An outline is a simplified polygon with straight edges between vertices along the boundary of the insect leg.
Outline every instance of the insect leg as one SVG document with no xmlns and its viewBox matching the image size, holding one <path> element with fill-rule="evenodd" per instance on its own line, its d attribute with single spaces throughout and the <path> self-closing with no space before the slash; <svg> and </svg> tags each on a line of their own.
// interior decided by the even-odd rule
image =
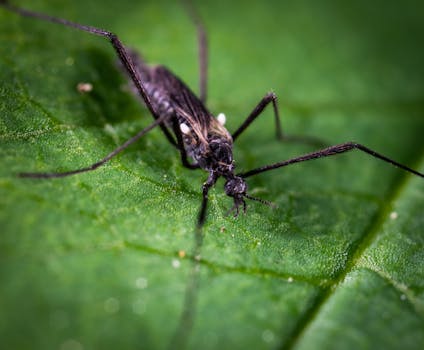
<svg viewBox="0 0 424 350">
<path fill-rule="evenodd" d="M 159 116 L 154 109 L 136 69 L 130 57 L 121 41 L 114 33 L 94 27 L 80 24 L 63 19 L 39 13 L 26 10 L 12 5 L 4 0 L 0 0 L 0 5 L 11 11 L 23 16 L 35 18 L 59 24 L 81 30 L 89 33 L 107 38 L 111 43 L 121 61 L 123 66 L 128 73 L 149 110 L 155 119 L 159 119 Z"/>
<path fill-rule="evenodd" d="M 55 23 L 60 24 L 90 33 L 108 38 L 116 52 L 123 66 L 129 75 L 152 115 L 157 120 L 153 124 L 139 133 L 120 147 L 119 147 L 99 162 L 93 164 L 89 167 L 68 172 L 62 173 L 36 174 L 28 173 L 20 174 L 20 176 L 41 178 L 60 177 L 67 176 L 95 169 L 106 162 L 111 158 L 137 140 L 152 128 L 159 125 L 170 143 L 177 147 L 177 144 L 167 129 L 164 124 L 165 118 L 158 115 L 154 109 L 141 80 L 137 69 L 133 63 L 130 55 L 127 51 L 124 46 L 116 35 L 108 31 L 90 26 L 83 25 L 63 19 L 54 17 L 47 15 L 30 11 L 14 6 L 3 0 L 0 0 L 0 5 L 11 11 L 26 17 L 30 17 L 48 21 Z"/>
<path fill-rule="evenodd" d="M 208 200 L 208 194 L 210 187 L 208 187 L 204 185 L 203 187 L 202 196 L 202 201 L 200 210 L 198 215 L 197 226 L 199 228 L 201 228 L 204 224 L 206 219 L 206 215 Z"/>
<path fill-rule="evenodd" d="M 205 29 L 202 21 L 200 16 L 196 10 L 190 0 L 185 0 L 183 2 L 191 19 L 196 27 L 198 44 L 199 73 L 199 97 L 203 104 L 205 104 L 207 97 L 207 80 L 208 58 L 208 52 L 207 37 Z"/>
<path fill-rule="evenodd" d="M 162 124 L 159 125 L 162 131 L 165 135 L 169 142 L 175 147 L 179 149 L 179 147 L 177 143 L 174 139 L 173 137 L 166 127 L 166 125 L 162 123 Z"/>
<path fill-rule="evenodd" d="M 279 140 L 311 144 L 317 146 L 323 146 L 324 142 L 316 138 L 308 136 L 304 136 L 286 135 L 282 130 L 278 106 L 277 103 L 277 97 L 275 93 L 270 92 L 265 95 L 242 124 L 232 135 L 233 140 L 237 139 L 241 134 L 264 110 L 268 104 L 272 102 L 274 111 L 276 132 L 276 138 Z"/>
<path fill-rule="evenodd" d="M 328 147 L 324 149 L 310 153 L 297 157 L 281 162 L 269 165 L 264 166 L 248 171 L 244 173 L 236 174 L 241 177 L 245 178 L 261 173 L 296 163 L 330 156 L 346 152 L 357 149 L 366 153 L 374 157 L 382 160 L 395 166 L 400 168 L 413 174 L 424 178 L 424 174 L 410 168 L 387 157 L 378 153 L 371 149 L 366 147 L 361 144 L 353 142 L 344 143 Z"/>
<path fill-rule="evenodd" d="M 274 92 L 270 92 L 265 95 L 242 124 L 232 135 L 234 142 L 246 128 L 261 114 L 268 104 L 272 102 L 273 104 L 275 120 L 276 128 L 276 135 L 277 139 L 283 139 L 283 134 L 279 114 L 277 103 L 276 104 L 277 97 Z"/>
<path fill-rule="evenodd" d="M 119 153 L 138 140 L 147 133 L 154 128 L 164 122 L 166 115 L 154 121 L 151 125 L 150 125 L 142 130 L 110 153 L 105 157 L 99 161 L 90 165 L 90 166 L 70 171 L 53 173 L 19 173 L 18 176 L 26 178 L 57 178 L 64 177 L 85 172 L 92 171 L 96 169 L 104 164 Z"/>
<path fill-rule="evenodd" d="M 184 145 L 182 135 L 179 124 L 177 118 L 174 118 L 172 122 L 173 131 L 176 136 L 177 140 L 177 148 L 179 149 L 183 166 L 191 170 L 200 168 L 198 164 L 193 164 L 189 162 L 186 151 Z"/>
<path fill-rule="evenodd" d="M 208 193 L 210 189 L 214 184 L 216 182 L 216 178 L 209 176 L 208 181 L 203 184 L 202 189 L 202 201 L 200 210 L 198 216 L 197 224 L 197 228 L 200 229 L 204 224 L 206 220 L 206 216 L 208 200 Z"/>
<path fill-rule="evenodd" d="M 143 76 L 142 72 L 146 69 L 146 64 L 140 54 L 134 50 L 126 47 L 126 51 L 130 57 L 133 65 L 139 76 L 139 78 Z M 179 149 L 177 142 L 174 138 L 171 133 L 167 127 L 164 123 L 163 123 L 159 125 L 159 126 L 167 139 L 172 145 L 178 149 Z M 139 93 L 138 90 L 134 91 L 138 98 Z M 121 61 L 120 68 L 123 68 L 122 63 Z M 135 90 L 133 85 L 131 90 Z M 127 71 L 124 72 L 127 73 Z"/>
</svg>

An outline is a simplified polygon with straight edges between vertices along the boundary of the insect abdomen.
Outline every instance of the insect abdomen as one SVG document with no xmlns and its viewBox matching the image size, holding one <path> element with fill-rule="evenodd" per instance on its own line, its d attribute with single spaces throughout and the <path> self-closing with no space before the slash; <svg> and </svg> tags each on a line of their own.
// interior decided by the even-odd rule
<svg viewBox="0 0 424 350">
<path fill-rule="evenodd" d="M 153 84 L 149 83 L 145 83 L 145 87 L 146 89 L 152 104 L 158 115 L 166 115 L 170 116 L 175 115 L 175 111 L 172 107 L 168 97 L 162 90 Z"/>
</svg>

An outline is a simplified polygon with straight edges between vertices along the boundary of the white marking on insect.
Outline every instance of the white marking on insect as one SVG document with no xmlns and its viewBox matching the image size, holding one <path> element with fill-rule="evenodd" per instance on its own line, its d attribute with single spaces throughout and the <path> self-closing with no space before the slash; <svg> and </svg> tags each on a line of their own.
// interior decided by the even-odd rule
<svg viewBox="0 0 424 350">
<path fill-rule="evenodd" d="M 157 90 L 155 90 L 153 94 L 153 98 L 155 99 L 159 99 L 160 96 L 160 92 Z"/>
<path fill-rule="evenodd" d="M 183 134 L 189 134 L 191 131 L 190 127 L 186 124 L 185 123 L 181 123 L 180 125 L 180 129 Z"/>
<path fill-rule="evenodd" d="M 221 125 L 225 125 L 226 121 L 226 117 L 224 113 L 219 113 L 216 118 L 217 118 L 217 120 Z"/>
</svg>

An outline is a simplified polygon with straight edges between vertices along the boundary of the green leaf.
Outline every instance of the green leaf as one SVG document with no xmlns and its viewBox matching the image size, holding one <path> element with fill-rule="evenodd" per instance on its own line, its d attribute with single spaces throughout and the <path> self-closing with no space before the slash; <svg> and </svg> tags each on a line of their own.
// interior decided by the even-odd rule
<svg viewBox="0 0 424 350">
<path fill-rule="evenodd" d="M 193 255 L 195 223 L 201 200 L 201 186 L 208 174 L 183 168 L 176 151 L 157 129 L 95 172 L 54 180 L 19 179 L 13 175 L 21 171 L 71 170 L 95 162 L 152 121 L 146 109 L 128 91 L 110 44 L 104 39 L 53 24 L 17 16 L 0 8 L 0 331 L 1 346 L 8 349 L 150 349 L 172 347 L 171 339 L 178 339 L 190 349 L 332 349 L 424 349 L 424 215 L 424 181 L 360 152 L 294 165 L 248 179 L 250 194 L 276 203 L 275 209 L 249 201 L 247 214 L 236 218 L 224 215 L 232 204 L 223 191 L 221 181 L 212 192 L 199 263 Z M 424 94 L 423 3 L 410 0 L 398 4 L 379 1 L 280 2 L 201 2 L 195 4 L 205 21 L 210 41 L 209 108 L 213 113 L 226 112 L 229 130 L 235 130 L 267 91 L 273 90 L 278 96 L 286 133 L 317 136 L 331 144 L 354 140 L 418 170 L 424 172 Z M 139 49 L 149 62 L 166 64 L 197 91 L 197 58 L 195 29 L 181 4 L 172 2 L 102 1 L 16 1 L 20 6 L 115 31 L 126 45 Z M 238 139 L 234 152 L 240 172 L 309 152 L 312 146 L 275 142 L 272 112 L 271 107 Z M 82 95 L 75 87 L 81 82 L 93 83 L 93 91 Z M 185 304 L 187 315 L 194 315 L 193 323 L 180 323 Z M 186 287 L 193 299 L 184 304 Z"/>
</svg>

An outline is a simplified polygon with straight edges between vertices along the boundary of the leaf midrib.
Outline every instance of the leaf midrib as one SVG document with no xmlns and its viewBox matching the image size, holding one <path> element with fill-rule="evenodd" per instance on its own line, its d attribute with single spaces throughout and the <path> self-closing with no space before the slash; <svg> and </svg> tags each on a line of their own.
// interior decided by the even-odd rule
<svg viewBox="0 0 424 350">
<path fill-rule="evenodd" d="M 400 197 L 404 190 L 414 178 L 411 174 L 406 173 L 400 177 L 396 184 L 392 187 L 392 191 L 387 196 L 387 200 L 380 206 L 380 210 L 376 213 L 364 235 L 360 238 L 355 246 L 348 254 L 348 258 L 345 265 L 333 279 L 329 280 L 329 283 L 325 286 L 320 294 L 316 297 L 314 302 L 300 320 L 289 337 L 287 337 L 287 341 L 279 345 L 278 349 L 284 350 L 293 349 L 306 332 L 309 327 L 315 320 L 319 316 L 320 312 L 334 295 L 349 273 L 359 266 L 358 262 L 362 257 L 364 253 L 374 242 L 377 238 L 392 208 L 392 204 Z M 414 164 L 416 169 L 424 160 L 424 156 L 421 155 Z M 398 288 L 392 279 L 389 283 L 397 290 L 404 294 L 405 291 Z M 424 154 L 424 147 L 419 154 Z M 410 300 L 410 304 L 414 305 L 414 301 Z"/>
</svg>

